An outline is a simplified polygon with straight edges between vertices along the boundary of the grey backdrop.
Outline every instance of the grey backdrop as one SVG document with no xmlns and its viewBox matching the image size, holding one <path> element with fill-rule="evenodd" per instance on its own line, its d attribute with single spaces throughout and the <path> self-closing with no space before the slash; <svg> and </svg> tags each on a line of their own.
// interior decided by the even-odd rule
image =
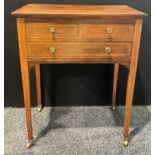
<svg viewBox="0 0 155 155">
<path fill-rule="evenodd" d="M 20 72 L 19 58 L 18 51 L 17 34 L 16 27 L 15 18 L 10 15 L 11 11 L 15 10 L 25 4 L 30 3 L 46 3 L 69 4 L 126 4 L 130 6 L 145 12 L 148 13 L 148 17 L 145 17 L 143 27 L 141 44 L 136 83 L 134 98 L 133 104 L 142 105 L 150 105 L 151 103 L 151 61 L 150 57 L 151 57 L 151 18 L 150 10 L 151 6 L 151 0 L 95 0 L 97 1 L 91 0 L 76 0 L 36 0 L 38 1 L 32 0 L 4 0 L 5 6 L 5 19 L 4 23 L 5 29 L 5 49 L 4 53 L 5 67 L 5 91 L 4 89 L 5 97 L 5 106 L 19 107 L 23 107 L 23 100 L 21 79 Z M 42 86 L 43 100 L 45 106 L 49 106 L 53 105 L 58 106 L 72 106 L 99 105 L 106 105 L 110 104 L 111 100 L 112 85 L 113 75 L 113 65 L 41 65 L 42 82 Z M 117 95 L 117 103 L 124 105 L 125 97 L 126 82 L 127 72 L 125 68 L 121 67 L 119 74 L 118 90 Z M 34 73 L 34 69 L 32 69 L 31 77 L 32 103 L 33 106 L 36 105 L 35 78 Z"/>
</svg>

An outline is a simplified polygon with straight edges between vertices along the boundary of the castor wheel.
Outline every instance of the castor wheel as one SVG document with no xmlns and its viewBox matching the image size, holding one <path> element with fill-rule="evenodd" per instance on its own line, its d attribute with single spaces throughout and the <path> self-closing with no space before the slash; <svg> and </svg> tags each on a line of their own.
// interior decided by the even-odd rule
<svg viewBox="0 0 155 155">
<path fill-rule="evenodd" d="M 39 105 L 37 109 L 38 112 L 41 112 L 42 110 L 42 105 Z"/>
<path fill-rule="evenodd" d="M 123 141 L 124 146 L 128 146 L 128 140 L 127 139 Z"/>
<path fill-rule="evenodd" d="M 27 144 L 27 148 L 29 149 L 33 146 L 33 142 L 31 141 L 30 140 Z"/>
<path fill-rule="evenodd" d="M 111 108 L 114 112 L 116 110 L 116 106 L 112 106 Z"/>
</svg>

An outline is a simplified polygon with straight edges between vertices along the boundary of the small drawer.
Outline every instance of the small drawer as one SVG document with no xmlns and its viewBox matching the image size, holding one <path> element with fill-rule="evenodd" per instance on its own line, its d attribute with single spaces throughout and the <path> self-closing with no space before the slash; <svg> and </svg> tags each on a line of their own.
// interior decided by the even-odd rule
<svg viewBox="0 0 155 155">
<path fill-rule="evenodd" d="M 31 57 L 45 57 L 49 58 L 70 57 L 70 58 L 75 57 L 98 58 L 107 57 L 111 58 L 111 57 L 130 56 L 131 48 L 131 44 L 129 43 L 51 43 L 37 44 L 31 43 L 33 44 L 28 44 L 28 56 Z"/>
<path fill-rule="evenodd" d="M 96 40 L 111 41 L 133 41 L 134 25 L 132 24 L 84 24 L 83 27 L 83 36 L 85 39 L 92 40 Z"/>
<path fill-rule="evenodd" d="M 38 22 L 34 23 L 33 22 L 31 23 L 27 23 L 26 26 L 26 37 L 29 43 L 30 42 L 32 41 L 37 42 L 54 41 L 60 41 L 58 40 L 64 41 L 68 39 L 71 40 L 74 38 L 77 38 L 79 35 L 79 28 L 77 24 L 60 24 L 47 22 L 47 23 Z"/>
</svg>

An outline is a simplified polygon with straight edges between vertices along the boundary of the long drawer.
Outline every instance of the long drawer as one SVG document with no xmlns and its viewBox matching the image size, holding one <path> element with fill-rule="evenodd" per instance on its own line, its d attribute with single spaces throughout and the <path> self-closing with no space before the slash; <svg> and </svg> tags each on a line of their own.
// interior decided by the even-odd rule
<svg viewBox="0 0 155 155">
<path fill-rule="evenodd" d="M 39 58 L 42 57 L 50 58 L 67 57 L 89 57 L 93 58 L 102 57 L 111 57 L 126 56 L 130 56 L 131 48 L 131 44 L 129 43 L 79 43 L 75 42 L 71 43 L 72 42 L 66 43 L 68 42 L 64 43 L 60 42 L 62 43 L 44 43 L 40 44 L 36 43 L 29 43 L 28 46 L 28 56 L 31 57 Z"/>
</svg>

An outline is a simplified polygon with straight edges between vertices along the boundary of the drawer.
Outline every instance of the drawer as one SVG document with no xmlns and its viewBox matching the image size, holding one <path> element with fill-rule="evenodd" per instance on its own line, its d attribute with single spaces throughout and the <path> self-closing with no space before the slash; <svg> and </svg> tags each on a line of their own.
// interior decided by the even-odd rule
<svg viewBox="0 0 155 155">
<path fill-rule="evenodd" d="M 86 39 L 93 40 L 116 41 L 133 41 L 134 25 L 132 24 L 86 24 L 84 25 L 83 26 L 83 37 Z"/>
<path fill-rule="evenodd" d="M 45 41 L 57 41 L 61 40 L 64 41 L 68 39 L 68 40 L 72 40 L 73 38 L 77 38 L 79 35 L 79 28 L 77 24 L 59 24 L 47 22 L 48 23 L 36 22 L 28 23 L 26 23 L 26 37 L 28 41 L 44 42 Z"/>
<path fill-rule="evenodd" d="M 67 43 L 44 43 L 40 44 L 34 43 L 28 44 L 28 56 L 30 57 L 34 57 L 38 58 L 43 57 L 49 58 L 70 57 L 88 57 L 86 58 L 92 57 L 90 58 L 105 57 L 130 56 L 131 48 L 131 44 L 129 43 L 74 43 L 69 43 L 65 42 Z"/>
</svg>

